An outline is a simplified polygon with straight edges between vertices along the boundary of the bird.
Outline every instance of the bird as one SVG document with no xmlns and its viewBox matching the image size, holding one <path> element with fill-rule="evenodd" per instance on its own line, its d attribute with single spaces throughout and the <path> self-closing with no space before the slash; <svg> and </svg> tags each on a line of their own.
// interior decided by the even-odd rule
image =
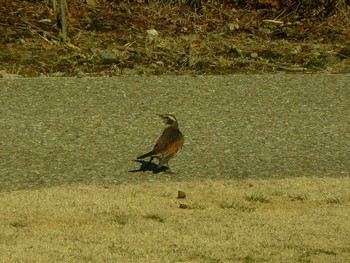
<svg viewBox="0 0 350 263">
<path fill-rule="evenodd" d="M 145 154 L 139 156 L 137 159 L 144 159 L 150 156 L 150 164 L 155 157 L 159 160 L 158 167 L 159 169 L 163 166 L 170 170 L 169 164 L 168 163 L 171 158 L 175 156 L 179 149 L 183 147 L 184 141 L 184 136 L 179 129 L 178 122 L 174 115 L 170 114 L 157 114 L 163 121 L 166 126 L 163 132 L 157 141 L 155 145 L 151 151 Z"/>
</svg>

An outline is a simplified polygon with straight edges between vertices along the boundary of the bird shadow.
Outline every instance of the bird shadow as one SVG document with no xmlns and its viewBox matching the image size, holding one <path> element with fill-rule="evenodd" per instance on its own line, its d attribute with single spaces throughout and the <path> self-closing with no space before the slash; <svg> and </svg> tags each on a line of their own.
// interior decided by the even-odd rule
<svg viewBox="0 0 350 263">
<path fill-rule="evenodd" d="M 141 165 L 139 169 L 131 170 L 128 171 L 133 173 L 136 172 L 144 172 L 151 171 L 155 174 L 162 172 L 165 172 L 169 170 L 169 168 L 164 166 L 160 167 L 156 166 L 158 165 L 154 163 L 149 161 L 141 160 L 133 160 L 136 162 L 140 163 Z"/>
</svg>

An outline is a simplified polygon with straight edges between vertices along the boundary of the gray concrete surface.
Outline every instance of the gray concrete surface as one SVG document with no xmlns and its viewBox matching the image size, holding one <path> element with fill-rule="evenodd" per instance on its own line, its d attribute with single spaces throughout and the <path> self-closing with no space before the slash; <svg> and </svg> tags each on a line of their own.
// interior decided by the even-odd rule
<svg viewBox="0 0 350 263">
<path fill-rule="evenodd" d="M 136 183 L 155 180 L 192 180 L 224 178 L 238 179 L 247 177 L 330 176 L 349 176 L 350 166 L 350 101 L 350 75 L 307 75 L 277 74 L 267 75 L 127 77 L 111 78 L 46 78 L 24 79 L 0 79 L 0 190 L 28 189 L 77 183 L 109 185 L 123 183 Z M 186 139 L 184 147 L 170 163 L 173 173 L 129 172 L 140 168 L 140 164 L 132 161 L 139 155 L 151 149 L 163 129 L 163 125 L 156 113 L 172 113 L 176 115 Z"/>
</svg>

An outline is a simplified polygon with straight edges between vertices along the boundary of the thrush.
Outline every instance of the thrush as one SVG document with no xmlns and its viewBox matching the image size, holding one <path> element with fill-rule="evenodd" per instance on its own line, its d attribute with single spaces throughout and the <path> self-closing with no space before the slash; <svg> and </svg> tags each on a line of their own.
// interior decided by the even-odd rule
<svg viewBox="0 0 350 263">
<path fill-rule="evenodd" d="M 157 114 L 164 122 L 166 126 L 163 132 L 157 141 L 155 145 L 151 151 L 136 158 L 138 159 L 142 159 L 150 157 L 150 164 L 155 157 L 159 160 L 158 167 L 166 166 L 169 170 L 170 168 L 168 163 L 171 158 L 173 158 L 178 151 L 184 144 L 184 137 L 179 129 L 178 122 L 174 115 L 168 114 Z"/>
</svg>

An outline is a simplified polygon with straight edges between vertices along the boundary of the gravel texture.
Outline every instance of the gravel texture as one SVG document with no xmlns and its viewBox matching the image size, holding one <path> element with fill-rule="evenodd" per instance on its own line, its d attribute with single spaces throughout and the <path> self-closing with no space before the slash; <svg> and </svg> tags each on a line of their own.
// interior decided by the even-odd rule
<svg viewBox="0 0 350 263">
<path fill-rule="evenodd" d="M 0 191 L 36 188 L 72 184 L 100 184 L 104 185 L 150 181 L 183 180 L 195 180 L 207 178 L 252 178 L 302 176 L 349 176 L 350 166 L 350 75 L 336 75 L 320 74 L 314 75 L 277 74 L 271 75 L 195 76 L 141 76 L 106 78 L 58 78 L 0 79 Z M 151 171 L 137 171 L 141 164 L 134 161 L 137 156 L 150 150 L 162 131 L 163 125 L 156 113 L 173 113 L 178 119 L 180 127 L 185 136 L 185 146 L 170 163 L 173 173 L 155 173 Z"/>
</svg>

